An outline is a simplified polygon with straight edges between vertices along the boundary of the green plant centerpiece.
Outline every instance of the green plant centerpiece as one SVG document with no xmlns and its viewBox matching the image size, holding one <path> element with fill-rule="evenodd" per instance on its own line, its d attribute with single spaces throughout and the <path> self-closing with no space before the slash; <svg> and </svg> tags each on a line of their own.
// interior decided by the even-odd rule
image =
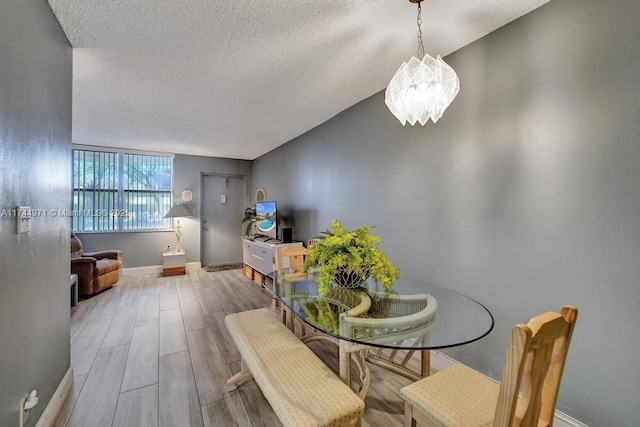
<svg viewBox="0 0 640 427">
<path fill-rule="evenodd" d="M 382 240 L 379 236 L 371 234 L 372 226 L 364 225 L 356 230 L 350 231 L 342 227 L 340 221 L 333 220 L 331 228 L 318 237 L 318 242 L 310 249 L 304 264 L 305 271 L 317 266 L 319 270 L 318 284 L 320 294 L 325 295 L 336 285 L 345 287 L 356 288 L 371 276 L 388 291 L 399 277 L 399 271 L 378 247 Z"/>
</svg>

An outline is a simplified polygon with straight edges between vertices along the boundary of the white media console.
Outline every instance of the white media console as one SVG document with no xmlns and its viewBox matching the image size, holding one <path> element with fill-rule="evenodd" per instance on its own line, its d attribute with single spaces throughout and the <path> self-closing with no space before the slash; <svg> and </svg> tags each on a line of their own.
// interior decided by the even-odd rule
<svg viewBox="0 0 640 427">
<path fill-rule="evenodd" d="M 297 247 L 302 246 L 302 242 L 282 243 L 275 241 L 269 241 L 253 240 L 243 235 L 242 241 L 243 249 L 243 254 L 244 272 L 245 276 L 253 280 L 258 284 L 262 284 L 263 277 L 279 268 L 277 258 L 277 248 Z"/>
</svg>

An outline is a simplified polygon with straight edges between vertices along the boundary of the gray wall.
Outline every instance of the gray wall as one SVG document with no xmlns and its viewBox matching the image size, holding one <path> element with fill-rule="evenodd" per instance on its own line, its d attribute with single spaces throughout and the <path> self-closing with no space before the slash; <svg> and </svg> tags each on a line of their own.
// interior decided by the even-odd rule
<svg viewBox="0 0 640 427">
<path fill-rule="evenodd" d="M 14 209 L 17 205 L 47 210 L 68 209 L 70 197 L 72 58 L 71 47 L 45 0 L 0 0 L 0 209 Z M 69 218 L 41 216 L 31 220 L 29 234 L 16 234 L 16 219 L 0 217 L 0 371 L 0 426 L 18 426 L 20 398 L 36 388 L 41 402 L 33 409 L 27 425 L 34 426 L 70 365 Z"/>
<path fill-rule="evenodd" d="M 383 247 L 404 275 L 460 291 L 486 304 L 496 318 L 496 329 L 482 341 L 445 352 L 495 378 L 500 377 L 511 327 L 537 314 L 569 303 L 579 307 L 580 313 L 560 393 L 558 409 L 592 426 L 637 426 L 640 415 L 640 311 L 637 306 L 640 299 L 640 97 L 640 4 L 626 1 L 607 2 L 569 0 L 550 3 L 447 58 L 460 77 L 462 88 L 458 97 L 438 124 L 403 128 L 385 107 L 383 92 L 373 96 L 295 140 L 254 161 L 252 188 L 266 187 L 268 195 L 289 211 L 297 239 L 306 239 L 327 228 L 332 218 L 341 219 L 346 226 L 377 225 L 376 231 L 385 238 Z"/>
<path fill-rule="evenodd" d="M 193 189 L 193 201 L 184 204 L 197 216 L 180 219 L 180 223 L 183 227 L 183 234 L 181 238 L 181 245 L 187 253 L 187 262 L 200 262 L 200 213 L 201 191 L 201 173 L 211 173 L 236 175 L 245 175 L 248 184 L 251 177 L 251 161 L 175 154 L 174 163 L 174 177 L 173 181 L 174 197 L 174 202 L 181 202 L 181 193 L 183 189 Z M 79 234 L 85 251 L 94 251 L 106 249 L 119 249 L 123 251 L 124 268 L 162 265 L 162 252 L 166 251 L 168 245 L 173 249 L 176 244 L 176 235 L 171 231 L 158 232 L 89 233 Z"/>
</svg>

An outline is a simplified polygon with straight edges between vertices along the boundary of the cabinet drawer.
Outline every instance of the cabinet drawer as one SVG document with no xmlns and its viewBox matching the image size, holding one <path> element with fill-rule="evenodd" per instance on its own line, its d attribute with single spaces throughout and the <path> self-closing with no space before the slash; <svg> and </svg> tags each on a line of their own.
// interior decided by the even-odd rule
<svg viewBox="0 0 640 427">
<path fill-rule="evenodd" d="M 271 273 L 273 269 L 273 252 L 271 248 L 267 248 L 255 247 L 256 250 L 251 252 L 249 260 L 249 264 L 253 266 L 257 270 L 265 274 Z"/>
<path fill-rule="evenodd" d="M 273 247 L 263 244 L 257 244 L 254 242 L 248 241 L 244 241 L 243 252 L 243 261 L 254 269 L 264 274 L 272 273 L 273 269 Z"/>
</svg>

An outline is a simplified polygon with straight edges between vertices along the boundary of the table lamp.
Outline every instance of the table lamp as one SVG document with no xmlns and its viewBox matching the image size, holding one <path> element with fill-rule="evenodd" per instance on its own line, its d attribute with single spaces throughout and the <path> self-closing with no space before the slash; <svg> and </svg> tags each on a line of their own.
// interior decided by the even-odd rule
<svg viewBox="0 0 640 427">
<path fill-rule="evenodd" d="M 164 216 L 164 218 L 171 218 L 190 217 L 194 215 L 184 206 L 180 204 L 175 204 Z M 175 226 L 174 230 L 176 234 L 177 242 L 176 248 L 173 252 L 175 253 L 180 252 L 184 252 L 180 244 L 180 240 L 182 233 L 182 227 L 178 219 Z"/>
</svg>

